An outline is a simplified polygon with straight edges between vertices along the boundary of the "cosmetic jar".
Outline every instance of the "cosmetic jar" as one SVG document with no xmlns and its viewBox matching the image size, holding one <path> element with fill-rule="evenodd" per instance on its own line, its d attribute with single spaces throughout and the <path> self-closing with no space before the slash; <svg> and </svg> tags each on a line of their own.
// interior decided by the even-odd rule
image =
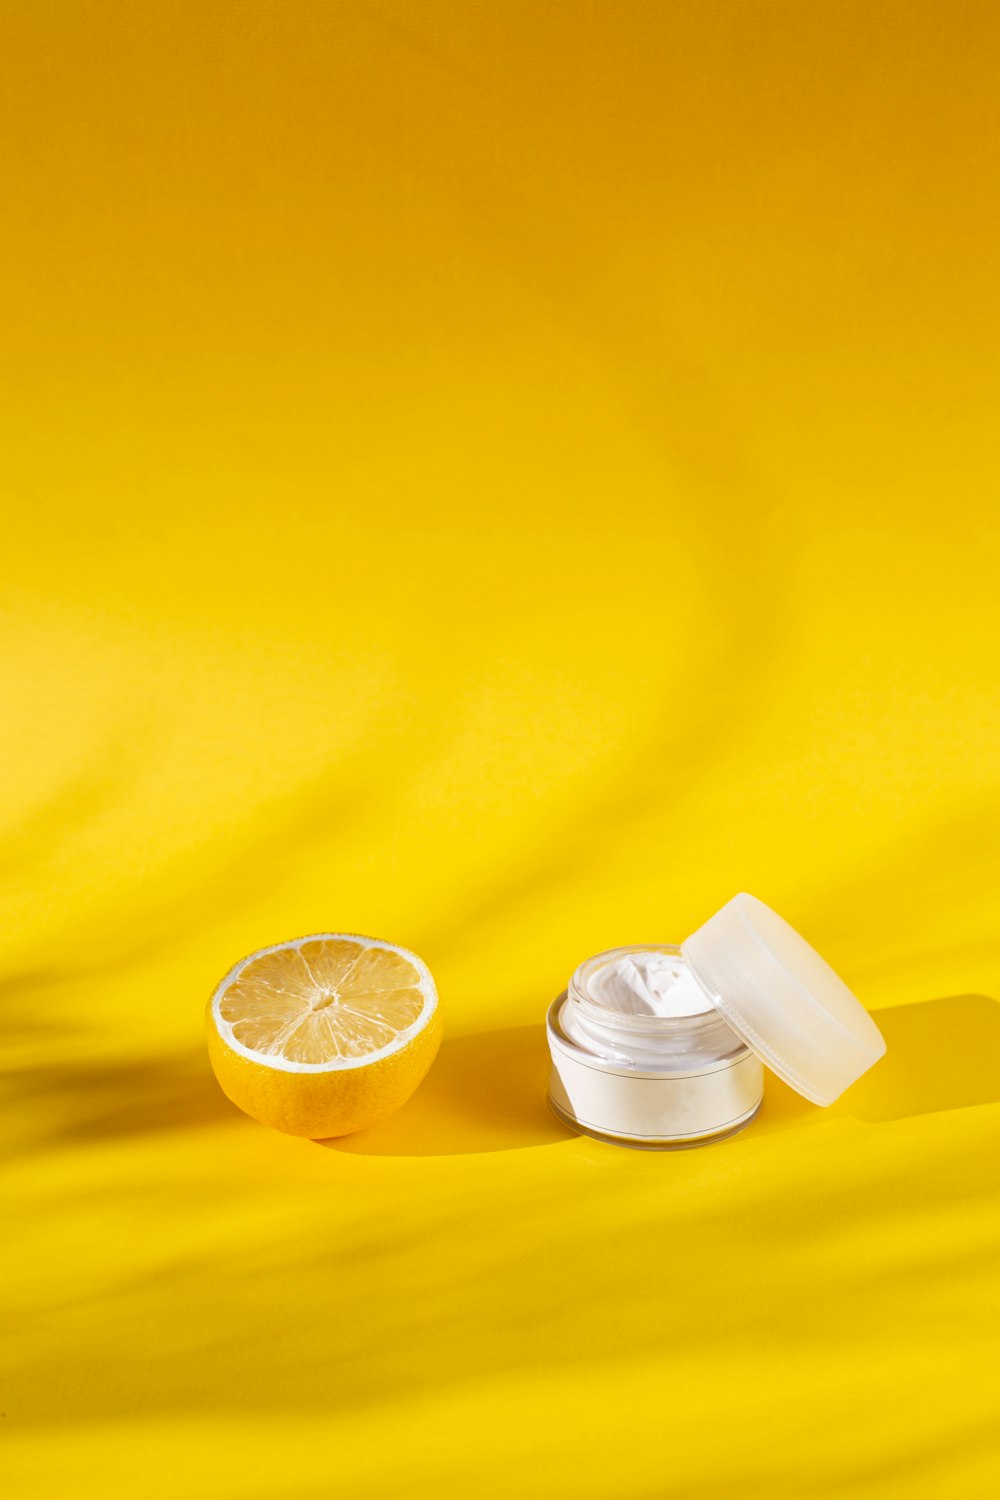
<svg viewBox="0 0 1000 1500">
<path fill-rule="evenodd" d="M 759 1109 L 764 1093 L 765 1065 L 811 1102 L 827 1106 L 885 1053 L 885 1043 L 872 1018 L 840 978 L 794 929 L 756 897 L 740 893 L 680 945 L 640 944 L 603 952 L 582 963 L 548 1011 L 547 1033 L 551 1059 L 549 1102 L 556 1115 L 574 1130 L 626 1145 L 659 1148 L 688 1146 L 721 1139 L 747 1126 Z"/>
</svg>

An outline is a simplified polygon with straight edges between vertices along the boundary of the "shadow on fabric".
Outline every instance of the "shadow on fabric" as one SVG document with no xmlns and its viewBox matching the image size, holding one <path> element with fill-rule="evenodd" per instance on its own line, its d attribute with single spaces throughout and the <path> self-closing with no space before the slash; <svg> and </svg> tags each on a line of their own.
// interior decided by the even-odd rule
<svg viewBox="0 0 1000 1500">
<path fill-rule="evenodd" d="M 543 1026 L 526 1026 L 445 1040 L 428 1076 L 412 1099 L 394 1117 L 360 1134 L 317 1143 L 342 1151 L 365 1155 L 406 1156 L 475 1154 L 549 1144 L 573 1138 L 549 1111 L 546 1100 L 548 1053 Z"/>
<path fill-rule="evenodd" d="M 875 1124 L 1000 1101 L 1000 1003 L 984 995 L 957 995 L 874 1012 L 873 1017 L 886 1039 L 887 1055 L 828 1110 L 819 1111 L 772 1074 L 767 1075 L 764 1104 L 754 1128 L 757 1133 L 796 1127 L 820 1118 L 845 1117 Z"/>
</svg>

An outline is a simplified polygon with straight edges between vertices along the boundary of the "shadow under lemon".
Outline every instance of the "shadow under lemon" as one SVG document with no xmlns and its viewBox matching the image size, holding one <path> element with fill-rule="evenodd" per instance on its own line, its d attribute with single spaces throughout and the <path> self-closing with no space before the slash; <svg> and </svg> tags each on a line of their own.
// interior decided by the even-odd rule
<svg viewBox="0 0 1000 1500">
<path fill-rule="evenodd" d="M 317 1142 L 323 1146 L 355 1154 L 397 1156 L 476 1154 L 549 1144 L 573 1138 L 550 1112 L 546 1100 L 549 1060 L 544 1027 L 534 1025 L 445 1040 L 427 1077 L 404 1107 L 382 1123 L 358 1134 Z"/>
<path fill-rule="evenodd" d="M 835 1116 L 876 1124 L 960 1108 L 1000 1102 L 1000 1003 L 984 995 L 962 995 L 930 1000 L 872 1013 L 887 1042 L 886 1056 L 829 1109 L 814 1107 L 768 1070 L 762 1110 L 746 1131 L 716 1145 L 716 1149 L 779 1131 L 814 1126 Z M 410 1156 L 474 1154 L 551 1144 L 576 1138 L 550 1112 L 546 1100 L 549 1061 L 544 1026 L 535 1025 L 446 1040 L 428 1076 L 410 1101 L 388 1121 L 356 1135 L 316 1143 L 326 1147 L 360 1155 Z"/>
</svg>

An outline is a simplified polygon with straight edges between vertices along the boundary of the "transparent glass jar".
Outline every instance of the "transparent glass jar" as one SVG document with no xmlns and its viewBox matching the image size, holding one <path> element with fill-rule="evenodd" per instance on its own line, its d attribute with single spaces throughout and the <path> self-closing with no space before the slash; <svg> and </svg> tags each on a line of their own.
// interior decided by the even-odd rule
<svg viewBox="0 0 1000 1500">
<path fill-rule="evenodd" d="M 763 1065 L 698 986 L 678 946 L 644 943 L 595 955 L 577 968 L 566 991 L 549 1008 L 547 1028 L 552 1065 L 548 1100 L 555 1113 L 574 1130 L 638 1147 L 663 1148 L 691 1145 L 728 1136 L 743 1128 L 757 1114 L 763 1095 Z M 613 981 L 632 964 L 647 965 L 651 958 L 667 974 L 681 1014 L 655 1014 L 646 1009 L 622 1009 L 624 1003 L 640 1008 L 644 1002 Z"/>
</svg>

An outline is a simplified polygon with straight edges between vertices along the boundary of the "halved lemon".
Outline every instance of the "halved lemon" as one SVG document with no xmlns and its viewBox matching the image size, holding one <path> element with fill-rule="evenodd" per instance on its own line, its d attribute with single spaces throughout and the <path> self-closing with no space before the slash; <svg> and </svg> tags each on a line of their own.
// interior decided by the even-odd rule
<svg viewBox="0 0 1000 1500">
<path fill-rule="evenodd" d="M 380 940 L 351 934 L 319 934 L 264 948 L 237 963 L 218 985 L 207 1007 L 207 1040 L 212 1066 L 224 1094 L 250 1117 L 288 1133 L 318 1139 L 353 1133 L 386 1118 L 407 1100 L 427 1073 L 441 1042 L 441 1023 L 435 984 L 424 962 L 408 950 Z"/>
</svg>

